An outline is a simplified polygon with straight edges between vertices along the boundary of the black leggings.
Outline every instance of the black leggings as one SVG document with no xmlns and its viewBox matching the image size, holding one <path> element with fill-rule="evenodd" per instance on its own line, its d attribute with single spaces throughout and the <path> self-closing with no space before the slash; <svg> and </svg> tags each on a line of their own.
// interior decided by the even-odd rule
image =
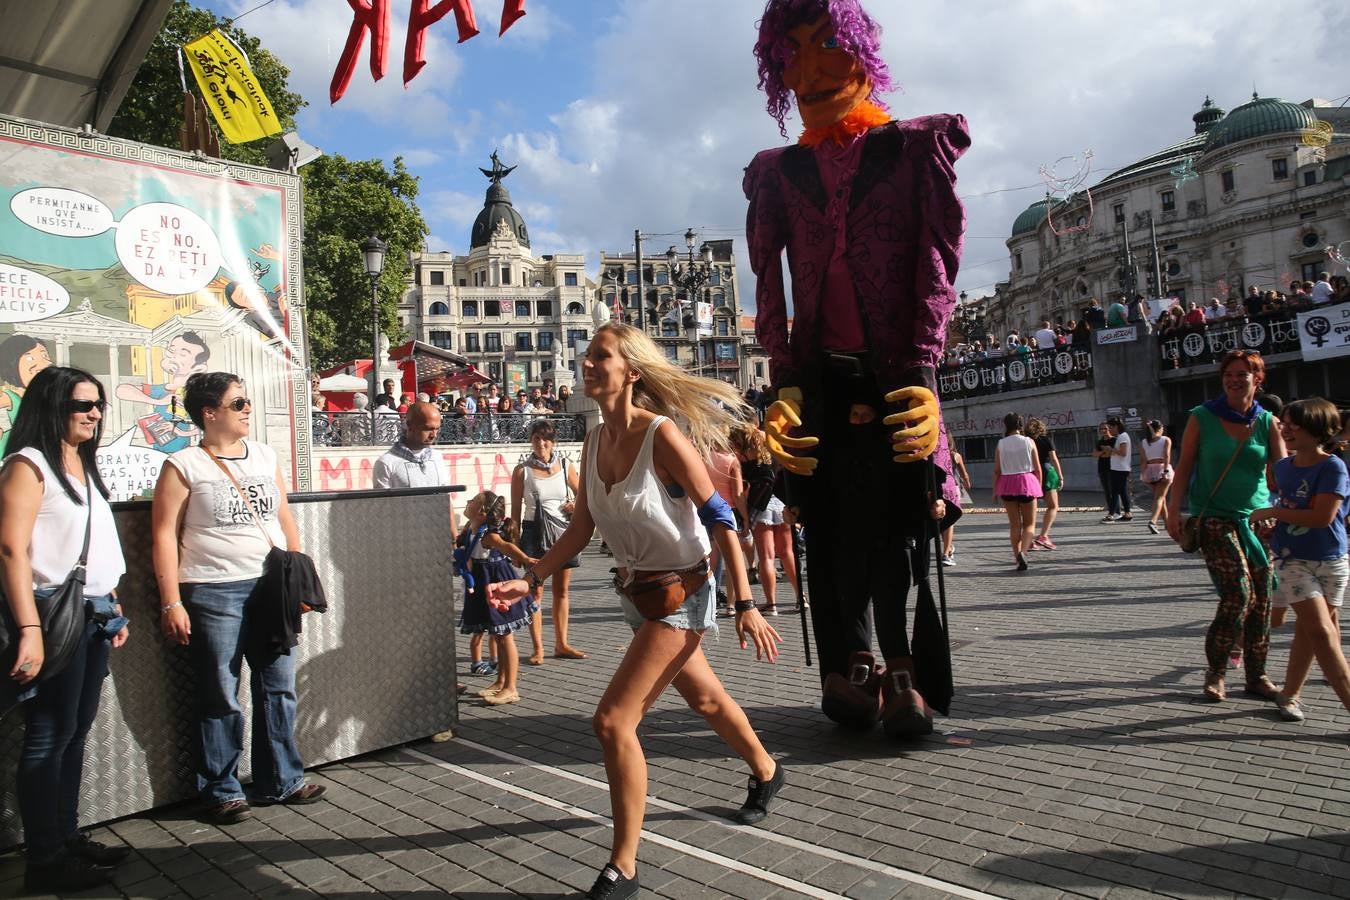
<svg viewBox="0 0 1350 900">
<path fill-rule="evenodd" d="M 1105 499 L 1105 506 L 1109 509 L 1111 505 L 1112 495 L 1112 490 L 1110 476 L 1110 470 L 1105 470 L 1099 469 L 1098 473 L 1100 485 Z"/>
<path fill-rule="evenodd" d="M 1110 486 L 1108 498 L 1109 512 L 1114 515 L 1121 514 L 1127 515 L 1131 515 L 1131 500 L 1128 487 L 1130 472 L 1110 470 Z"/>
</svg>

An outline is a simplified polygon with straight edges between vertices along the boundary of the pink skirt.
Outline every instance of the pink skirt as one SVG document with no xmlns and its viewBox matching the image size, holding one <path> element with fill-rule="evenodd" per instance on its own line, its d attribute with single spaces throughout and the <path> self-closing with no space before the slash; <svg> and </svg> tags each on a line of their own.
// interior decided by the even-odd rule
<svg viewBox="0 0 1350 900">
<path fill-rule="evenodd" d="M 1021 497 L 1038 498 L 1044 496 L 1040 482 L 1033 473 L 1022 473 L 1020 474 L 1005 474 L 999 476 L 996 487 L 996 494 L 1001 498 Z"/>
</svg>

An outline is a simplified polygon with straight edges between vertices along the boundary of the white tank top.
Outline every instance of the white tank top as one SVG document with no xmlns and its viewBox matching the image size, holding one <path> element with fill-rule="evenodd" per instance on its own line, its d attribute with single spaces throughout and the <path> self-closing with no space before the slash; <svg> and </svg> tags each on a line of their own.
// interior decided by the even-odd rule
<svg viewBox="0 0 1350 900">
<path fill-rule="evenodd" d="M 524 468 L 524 489 L 522 501 L 522 522 L 534 521 L 536 494 L 547 515 L 555 519 L 563 519 L 561 507 L 568 498 L 568 491 L 565 482 L 568 465 L 567 460 L 559 457 L 561 464 L 559 471 L 551 475 L 543 475 L 526 461 Z"/>
<path fill-rule="evenodd" d="M 1164 455 L 1165 445 L 1168 437 L 1164 436 L 1160 436 L 1155 440 L 1151 440 L 1146 438 L 1141 440 L 1142 446 L 1147 460 L 1152 460 L 1159 459 L 1165 462 L 1169 462 Z"/>
<path fill-rule="evenodd" d="M 656 474 L 653 462 L 653 447 L 656 430 L 667 417 L 657 416 L 649 426 L 638 454 L 628 475 L 608 491 L 599 475 L 596 457 L 598 427 L 587 436 L 585 483 L 588 508 L 600 532 L 614 554 L 616 565 L 631 571 L 658 571 L 687 569 L 709 554 L 709 545 L 692 500 L 685 496 L 672 499 Z"/>
<path fill-rule="evenodd" d="M 1034 469 L 1032 461 L 1032 450 L 1035 444 L 1030 438 L 1017 434 L 1005 436 L 997 445 L 999 456 L 1001 474 L 1012 475 L 1031 473 Z"/>
</svg>

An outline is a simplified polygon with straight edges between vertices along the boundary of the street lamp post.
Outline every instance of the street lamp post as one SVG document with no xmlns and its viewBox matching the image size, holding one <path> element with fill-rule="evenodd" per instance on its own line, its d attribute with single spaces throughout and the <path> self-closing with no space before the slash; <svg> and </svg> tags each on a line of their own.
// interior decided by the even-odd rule
<svg viewBox="0 0 1350 900">
<path fill-rule="evenodd" d="M 713 270 L 713 253 L 710 245 L 704 242 L 700 248 L 698 261 L 695 260 L 694 249 L 697 236 L 691 227 L 684 235 L 687 247 L 687 260 L 683 265 L 679 264 L 679 257 L 674 245 L 668 249 L 666 256 L 672 282 L 683 290 L 690 304 L 693 317 L 693 336 L 691 340 L 693 349 L 695 374 L 701 374 L 700 345 L 698 329 L 697 291 L 708 282 Z"/>
<path fill-rule="evenodd" d="M 379 385 L 379 349 L 378 282 L 383 269 L 386 244 L 373 233 L 361 246 L 365 264 L 365 268 L 371 284 L 372 308 L 372 352 L 370 408 L 371 416 L 371 444 L 375 444 L 377 436 L 377 418 L 376 401 Z"/>
</svg>

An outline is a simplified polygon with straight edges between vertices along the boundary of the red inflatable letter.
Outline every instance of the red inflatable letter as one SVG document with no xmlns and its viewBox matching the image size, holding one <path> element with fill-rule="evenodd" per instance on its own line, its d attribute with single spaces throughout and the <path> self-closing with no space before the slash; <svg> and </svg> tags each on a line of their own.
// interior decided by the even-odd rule
<svg viewBox="0 0 1350 900">
<path fill-rule="evenodd" d="M 455 15 L 460 44 L 479 34 L 471 0 L 441 0 L 428 9 L 428 0 L 412 0 L 407 34 L 403 72 L 403 82 L 406 87 L 425 65 L 424 52 L 425 30 L 453 10 Z"/>
<path fill-rule="evenodd" d="M 526 15 L 525 8 L 525 0 L 505 0 L 503 8 L 499 37 L 505 33 L 517 20 Z"/>
<path fill-rule="evenodd" d="M 353 23 L 330 84 L 330 103 L 336 103 L 344 94 L 354 73 L 357 60 L 365 40 L 366 31 L 371 33 L 371 46 L 370 67 L 373 78 L 377 81 L 383 77 L 386 65 L 388 41 L 389 0 L 347 0 L 354 13 Z"/>
</svg>

